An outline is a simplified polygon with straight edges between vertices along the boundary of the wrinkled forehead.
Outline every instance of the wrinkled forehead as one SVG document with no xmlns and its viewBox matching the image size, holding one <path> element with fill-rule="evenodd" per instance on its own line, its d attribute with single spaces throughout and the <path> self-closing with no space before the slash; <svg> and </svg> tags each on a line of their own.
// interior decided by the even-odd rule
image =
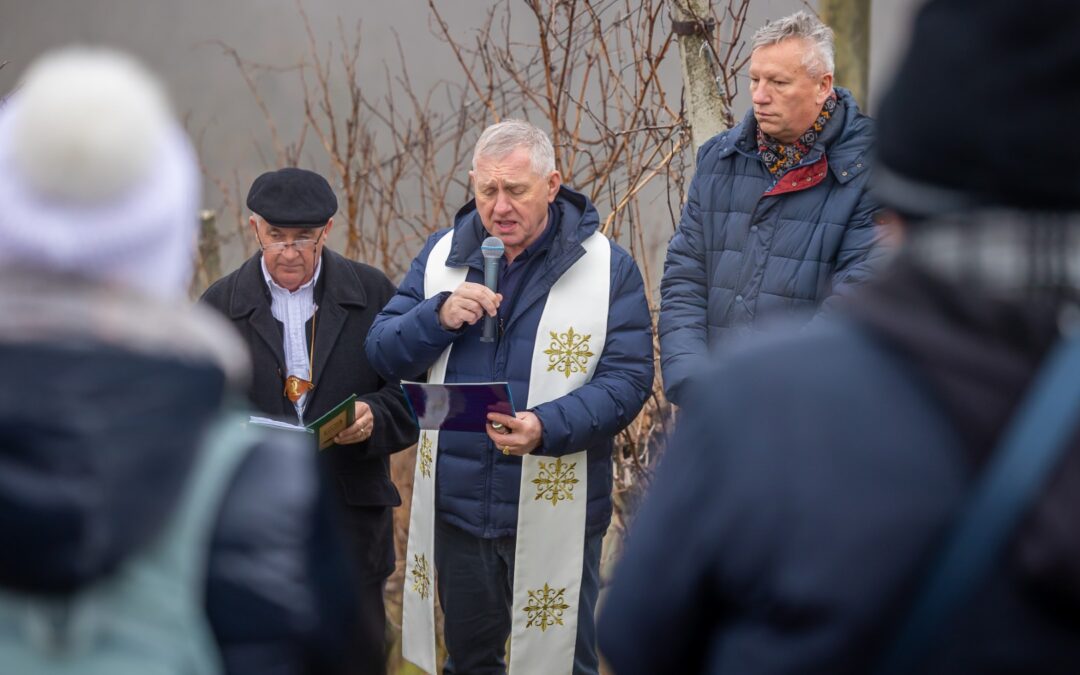
<svg viewBox="0 0 1080 675">
<path fill-rule="evenodd" d="M 253 214 L 256 219 L 260 230 L 272 236 L 283 238 L 290 238 L 301 239 L 314 238 L 320 235 L 326 224 L 278 226 L 272 224 L 268 222 L 258 214 Z"/>
<path fill-rule="evenodd" d="M 526 146 L 518 146 L 511 151 L 500 155 L 482 155 L 476 158 L 475 167 L 472 173 L 472 177 L 477 186 L 486 186 L 529 185 L 542 178 L 534 171 L 531 154 Z"/>
</svg>

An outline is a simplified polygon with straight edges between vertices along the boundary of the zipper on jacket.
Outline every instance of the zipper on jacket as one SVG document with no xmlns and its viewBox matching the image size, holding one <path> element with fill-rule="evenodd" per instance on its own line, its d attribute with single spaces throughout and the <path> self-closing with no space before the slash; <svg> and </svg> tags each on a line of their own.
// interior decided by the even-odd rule
<svg viewBox="0 0 1080 675">
<path fill-rule="evenodd" d="M 500 311 L 495 318 L 495 338 L 493 343 L 491 343 L 491 356 L 489 366 L 489 381 L 498 381 L 498 375 L 499 369 L 498 365 L 501 345 L 504 333 L 504 326 L 503 317 Z"/>
<path fill-rule="evenodd" d="M 505 317 L 501 313 L 497 316 L 496 337 L 491 368 L 492 381 L 498 381 L 505 379 L 506 357 L 504 348 L 504 339 L 506 334 L 505 321 Z"/>
<path fill-rule="evenodd" d="M 483 515 L 483 531 L 487 536 L 492 532 L 491 515 L 492 493 L 492 486 L 496 460 L 494 452 L 489 451 L 484 453 L 485 479 L 485 485 Z M 491 381 L 497 381 L 501 380 L 500 374 L 503 370 L 500 366 L 500 360 L 503 349 L 503 339 L 505 335 L 505 324 L 503 315 L 500 311 L 497 316 L 496 337 L 493 347 L 491 366 Z"/>
<path fill-rule="evenodd" d="M 750 212 L 747 228 L 748 233 L 750 233 L 750 228 L 754 226 L 756 214 L 762 200 L 767 192 L 757 196 L 755 203 Z M 733 291 L 737 296 L 743 293 L 742 285 L 745 283 L 743 270 L 740 269 Z M 726 322 L 730 319 L 731 313 L 734 309 L 736 303 L 734 299 L 721 319 L 722 322 Z M 748 237 L 742 253 L 745 255 L 750 245 L 750 238 Z"/>
</svg>

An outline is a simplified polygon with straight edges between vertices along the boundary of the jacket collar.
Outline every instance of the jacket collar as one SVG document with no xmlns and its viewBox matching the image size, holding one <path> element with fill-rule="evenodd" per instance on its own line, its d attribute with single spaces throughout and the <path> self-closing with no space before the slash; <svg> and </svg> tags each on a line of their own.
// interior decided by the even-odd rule
<svg viewBox="0 0 1080 675">
<path fill-rule="evenodd" d="M 333 251 L 324 248 L 320 263 L 321 267 L 320 277 L 316 284 L 315 297 L 320 304 L 331 303 L 363 307 L 367 306 L 367 297 L 365 289 L 345 258 Z M 263 307 L 269 309 L 270 295 L 261 271 L 261 253 L 257 253 L 242 264 L 238 272 L 238 280 L 229 304 L 229 316 L 233 319 L 242 318 Z"/>
<path fill-rule="evenodd" d="M 872 121 L 860 112 L 856 101 L 849 91 L 840 87 L 834 87 L 838 100 L 837 115 L 844 116 L 833 132 L 828 126 L 814 147 L 801 164 L 812 164 L 825 155 L 836 180 L 843 185 L 870 168 L 871 162 L 869 157 L 872 140 Z M 751 108 L 739 124 L 721 135 L 718 153 L 721 159 L 737 152 L 757 158 L 756 134 L 757 124 Z"/>
<path fill-rule="evenodd" d="M 596 209 L 586 196 L 566 186 L 561 186 L 552 205 L 559 211 L 558 226 L 546 255 L 537 263 L 541 266 L 534 271 L 529 283 L 514 304 L 513 313 L 508 320 L 506 330 L 533 304 L 546 295 L 554 283 L 586 252 L 581 243 L 598 229 L 599 219 Z M 483 270 L 480 233 L 487 234 L 479 223 L 479 217 L 475 204 L 475 200 L 471 200 L 459 210 L 455 217 L 451 246 L 446 265 L 452 267 L 466 267 Z"/>
<path fill-rule="evenodd" d="M 364 309 L 368 302 L 366 290 L 353 268 L 343 256 L 325 248 L 320 263 L 322 267 L 315 291 L 315 298 L 318 305 L 315 334 L 313 379 L 317 390 L 328 356 L 344 326 L 350 306 Z M 246 317 L 274 355 L 283 373 L 285 368 L 282 329 L 272 314 L 270 293 L 263 278 L 260 260 L 261 253 L 257 253 L 242 265 L 238 272 L 238 279 L 229 306 L 229 317 L 237 321 Z"/>
</svg>

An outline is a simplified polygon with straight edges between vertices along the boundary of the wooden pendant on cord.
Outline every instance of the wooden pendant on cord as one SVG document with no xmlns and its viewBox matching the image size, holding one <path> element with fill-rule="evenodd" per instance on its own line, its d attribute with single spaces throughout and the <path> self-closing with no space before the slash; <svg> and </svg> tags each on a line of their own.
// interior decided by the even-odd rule
<svg viewBox="0 0 1080 675">
<path fill-rule="evenodd" d="M 300 378 L 294 375 L 290 375 L 286 380 L 284 389 L 284 393 L 291 402 L 296 403 L 300 398 L 314 387 L 313 382 Z"/>
<path fill-rule="evenodd" d="M 284 394 L 294 405 L 300 398 L 314 387 L 314 383 L 310 380 L 306 380 L 291 374 L 285 381 Z M 316 309 L 313 313 L 311 319 L 311 338 L 309 343 L 310 347 L 308 364 L 309 366 L 309 378 L 312 377 L 312 369 L 314 362 L 315 326 L 315 319 Z"/>
</svg>

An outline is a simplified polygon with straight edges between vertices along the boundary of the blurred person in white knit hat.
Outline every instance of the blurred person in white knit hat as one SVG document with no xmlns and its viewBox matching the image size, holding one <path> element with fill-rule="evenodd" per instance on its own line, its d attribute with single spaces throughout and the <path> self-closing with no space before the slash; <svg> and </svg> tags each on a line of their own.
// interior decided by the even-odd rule
<svg viewBox="0 0 1080 675">
<path fill-rule="evenodd" d="M 131 57 L 110 50 L 78 48 L 47 54 L 27 69 L 20 87 L 0 106 L 0 368 L 0 541 L 0 660 L 6 672 L 154 673 L 333 673 L 352 618 L 349 573 L 313 458 L 284 439 L 259 437 L 228 412 L 248 381 L 248 357 L 241 341 L 215 313 L 191 306 L 186 297 L 192 270 L 200 192 L 196 158 L 156 79 Z"/>
</svg>

